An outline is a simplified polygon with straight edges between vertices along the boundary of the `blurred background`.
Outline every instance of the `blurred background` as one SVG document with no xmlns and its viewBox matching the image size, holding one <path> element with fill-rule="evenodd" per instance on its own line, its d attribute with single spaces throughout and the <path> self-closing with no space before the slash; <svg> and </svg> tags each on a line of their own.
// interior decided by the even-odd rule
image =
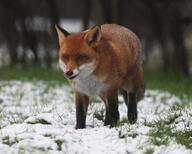
<svg viewBox="0 0 192 154">
<path fill-rule="evenodd" d="M 48 68 L 54 67 L 57 65 L 58 55 L 58 41 L 54 25 L 58 24 L 70 32 L 78 32 L 89 28 L 95 25 L 107 23 L 115 23 L 125 26 L 135 32 L 141 40 L 143 51 L 142 59 L 143 58 L 145 68 L 166 72 L 177 72 L 185 76 L 189 76 L 192 72 L 192 0 L 35 0 L 31 1 L 23 0 L 0 0 L 0 66 L 3 67 L 6 65 L 12 66 L 17 65 L 24 67 L 29 66 L 40 66 Z"/>
</svg>

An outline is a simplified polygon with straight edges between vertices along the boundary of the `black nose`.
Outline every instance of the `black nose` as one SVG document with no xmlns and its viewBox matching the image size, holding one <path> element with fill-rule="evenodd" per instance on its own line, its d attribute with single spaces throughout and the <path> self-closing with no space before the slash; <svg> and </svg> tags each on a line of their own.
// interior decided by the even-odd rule
<svg viewBox="0 0 192 154">
<path fill-rule="evenodd" d="M 71 70 L 69 70 L 66 74 L 66 75 L 71 76 L 73 75 L 73 71 Z"/>
</svg>

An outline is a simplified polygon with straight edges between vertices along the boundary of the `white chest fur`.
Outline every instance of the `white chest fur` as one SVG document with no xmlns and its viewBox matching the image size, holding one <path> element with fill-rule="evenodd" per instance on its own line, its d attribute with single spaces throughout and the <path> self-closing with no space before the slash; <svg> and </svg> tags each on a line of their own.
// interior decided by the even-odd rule
<svg viewBox="0 0 192 154">
<path fill-rule="evenodd" d="M 106 90 L 108 86 L 104 83 L 104 79 L 102 78 L 98 78 L 93 75 L 89 75 L 89 76 L 82 78 L 78 78 L 74 80 L 73 81 L 72 85 L 75 90 L 80 92 L 81 93 L 86 94 L 86 95 L 91 97 L 92 96 L 98 96 L 101 92 Z"/>
</svg>

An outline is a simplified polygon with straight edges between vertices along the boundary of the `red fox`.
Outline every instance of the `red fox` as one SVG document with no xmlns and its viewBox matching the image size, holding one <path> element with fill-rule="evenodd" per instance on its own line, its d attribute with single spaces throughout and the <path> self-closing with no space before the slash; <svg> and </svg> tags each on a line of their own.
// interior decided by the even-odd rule
<svg viewBox="0 0 192 154">
<path fill-rule="evenodd" d="M 88 30 L 78 33 L 70 33 L 60 27 L 61 26 L 56 25 L 56 29 L 58 34 L 60 48 L 59 51 L 59 65 L 75 94 L 76 110 L 76 129 L 86 128 L 86 115 L 89 103 L 89 97 L 98 96 L 103 100 L 106 108 L 106 111 L 104 125 L 109 125 L 112 127 L 119 121 L 118 100 L 118 89 L 122 95 L 128 109 L 127 117 L 130 123 L 135 123 L 137 119 L 137 102 L 143 97 L 145 89 L 145 85 L 141 57 L 141 46 L 138 37 L 130 30 L 122 26 L 114 24 L 106 24 L 99 26 L 95 26 Z"/>
</svg>

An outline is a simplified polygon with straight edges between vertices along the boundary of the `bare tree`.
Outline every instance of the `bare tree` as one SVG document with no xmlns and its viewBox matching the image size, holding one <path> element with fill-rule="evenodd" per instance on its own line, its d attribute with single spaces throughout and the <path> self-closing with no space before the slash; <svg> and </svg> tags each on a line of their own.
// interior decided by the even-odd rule
<svg viewBox="0 0 192 154">
<path fill-rule="evenodd" d="M 91 14 L 92 4 L 92 0 L 84 0 L 84 5 L 83 18 L 82 17 L 83 23 L 83 30 L 87 29 L 88 27 Z"/>
</svg>

